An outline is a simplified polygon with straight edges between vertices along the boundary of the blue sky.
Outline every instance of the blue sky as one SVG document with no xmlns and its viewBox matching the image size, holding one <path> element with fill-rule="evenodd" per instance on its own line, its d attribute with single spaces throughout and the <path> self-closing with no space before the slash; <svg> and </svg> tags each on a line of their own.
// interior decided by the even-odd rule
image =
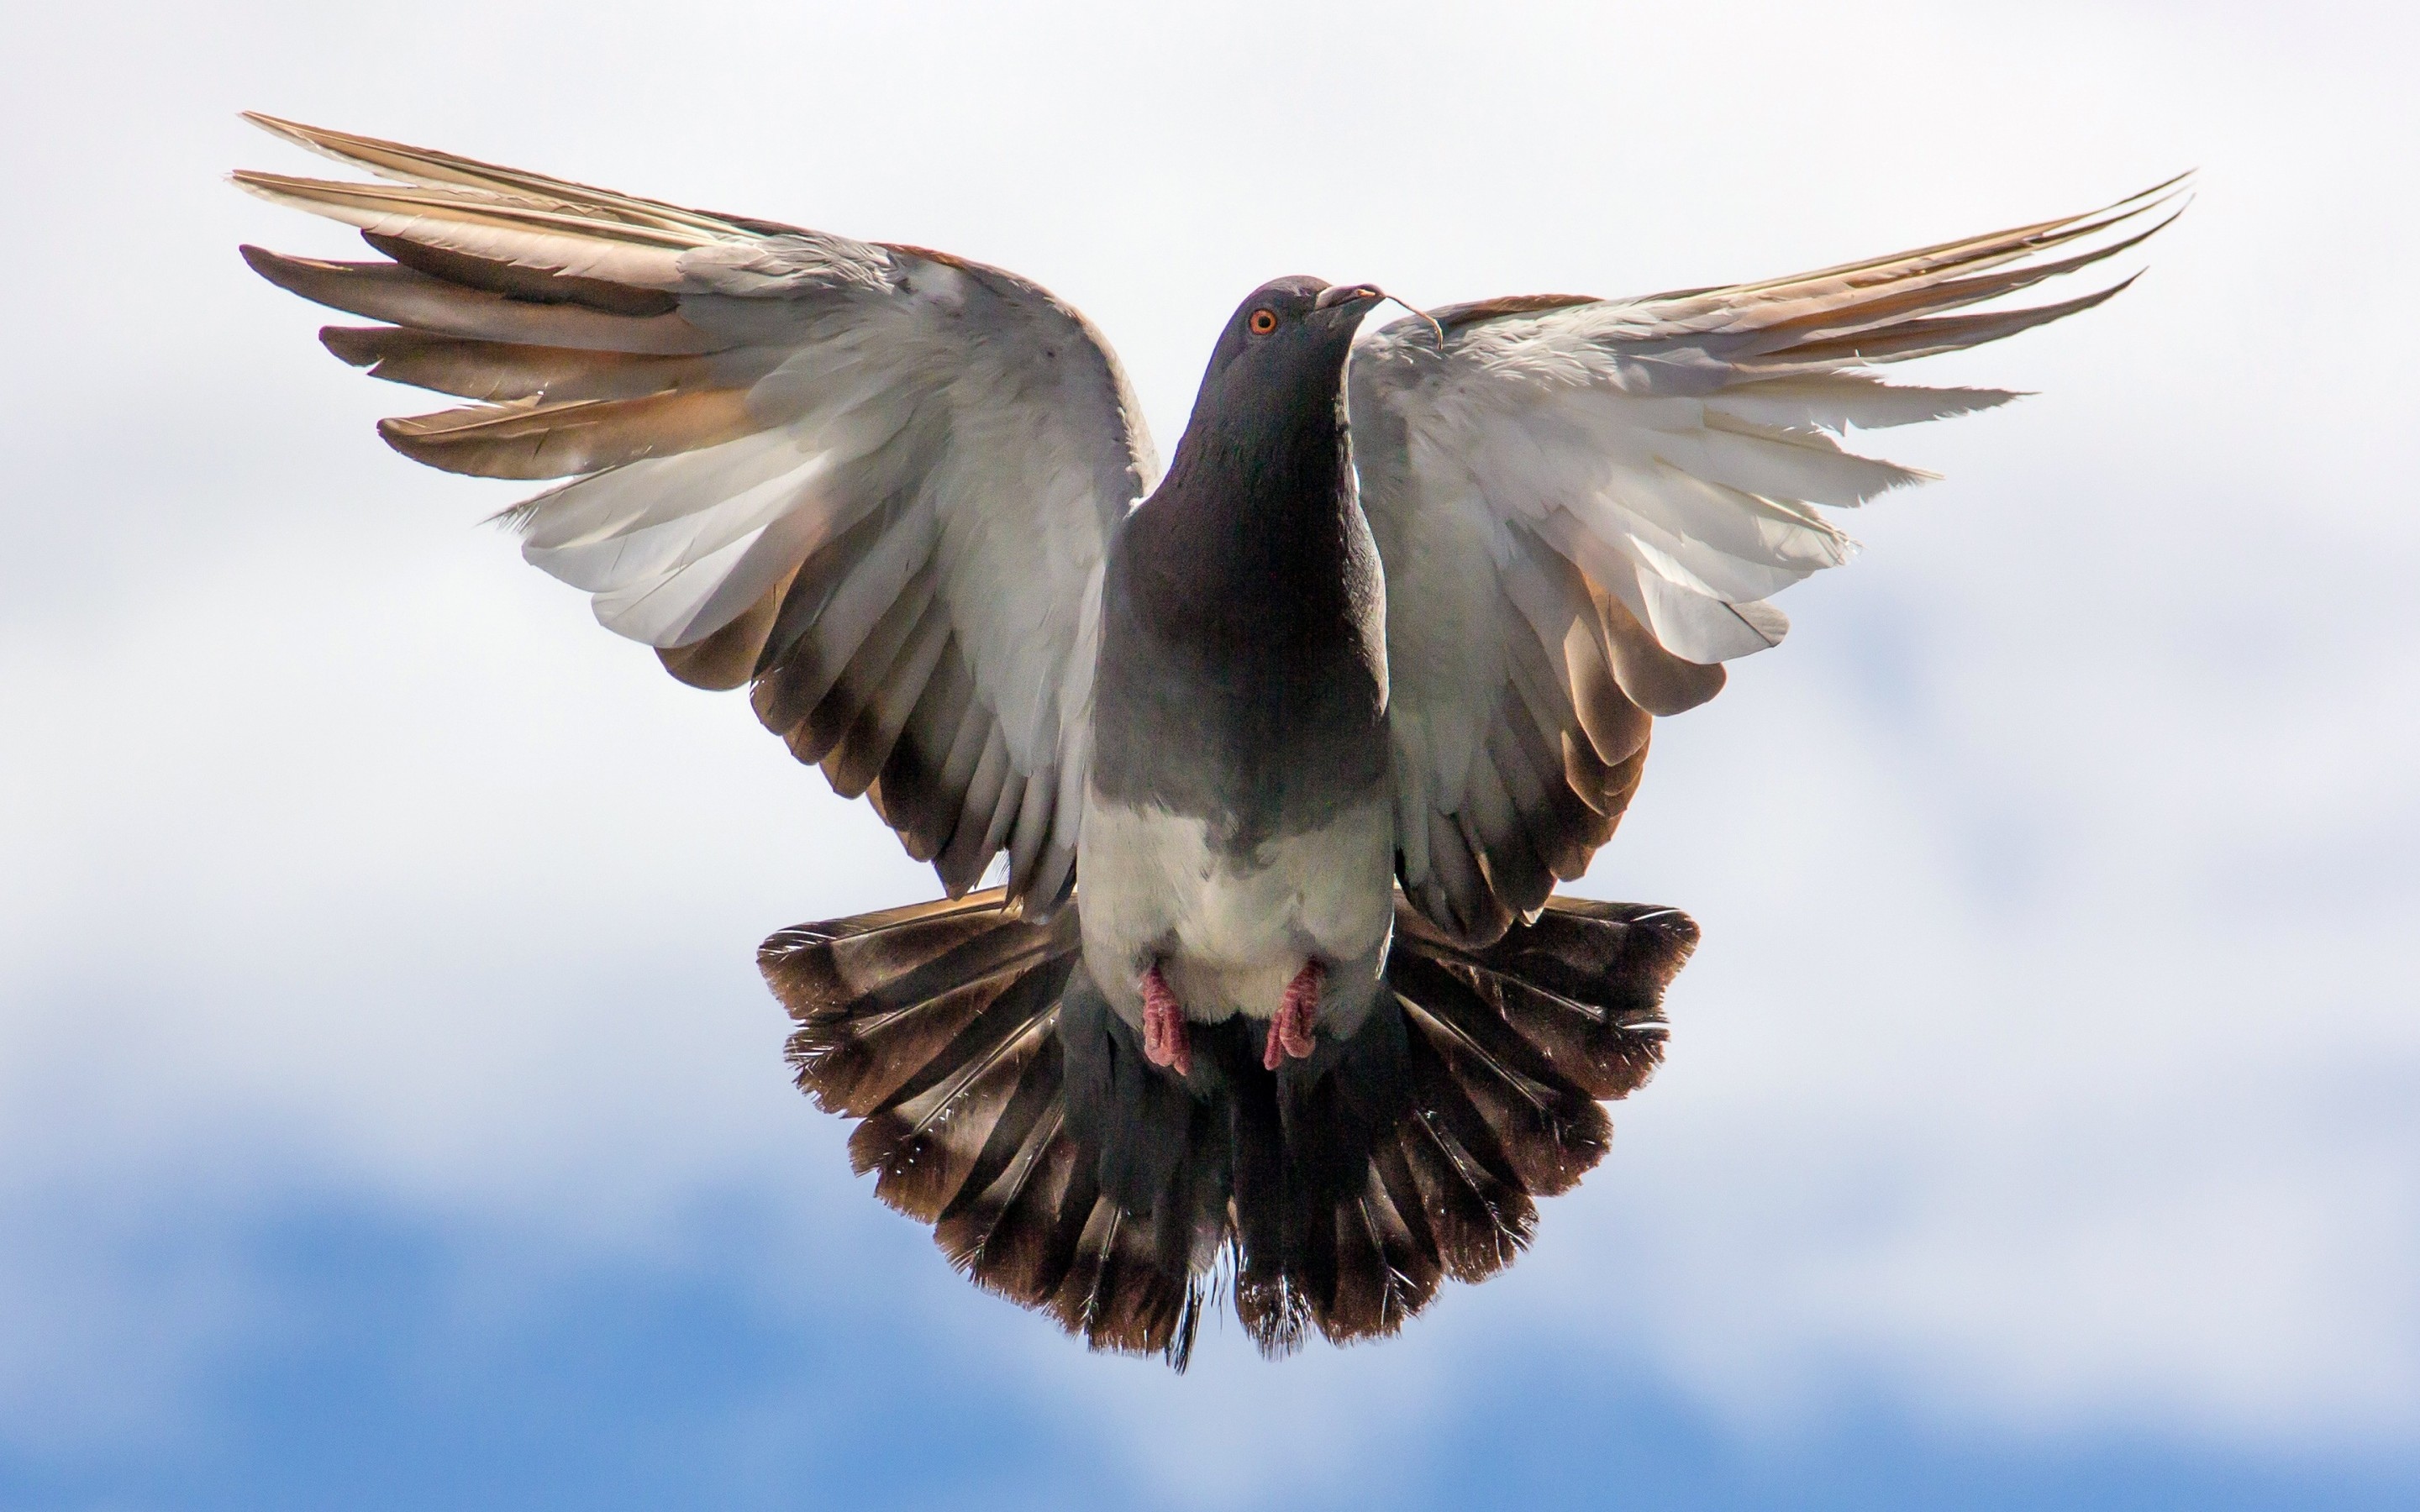
<svg viewBox="0 0 2420 1512">
<path fill-rule="evenodd" d="M 11 355 L 0 371 L 0 1505 L 42 1508 L 1032 1504 L 1451 1506 L 1534 1500 L 1644 1507 L 2369 1507 L 2420 1503 L 2420 692 L 2408 609 L 2420 541 L 2410 474 L 2414 26 L 2388 8 L 1751 6 L 1246 7 L 1174 21 L 1111 7 L 937 8 L 896 19 L 811 4 L 660 10 L 589 5 L 61 9 L 13 22 L 0 109 Z M 840 1129 L 790 1090 L 752 949 L 773 928 L 930 895 L 931 879 L 723 699 L 678 687 L 477 520 L 514 496 L 404 464 L 368 428 L 416 399 L 343 370 L 310 339 L 318 318 L 241 270 L 236 241 L 346 256 L 344 235 L 229 191 L 226 168 L 313 166 L 233 118 L 250 106 L 677 199 L 961 252 L 1037 277 L 1092 315 L 1125 358 L 1165 450 L 1220 318 L 1242 290 L 1284 270 L 1378 280 L 1422 302 L 1548 289 L 1623 293 L 1776 273 L 2089 206 L 2198 165 L 2201 196 L 2126 296 L 2084 317 L 1922 371 L 2039 396 L 1877 448 L 1947 478 L 1857 512 L 1862 558 L 1788 594 L 1796 630 L 1706 708 L 1663 724 L 1640 801 L 1579 891 L 1687 907 L 1707 941 L 1674 990 L 1669 1065 L 1618 1114 L 1615 1149 L 1505 1278 L 1449 1294 L 1400 1341 L 1263 1365 L 1232 1325 L 1208 1332 L 1190 1375 L 1082 1354 L 1044 1322 L 974 1292 L 847 1173 Z"/>
</svg>

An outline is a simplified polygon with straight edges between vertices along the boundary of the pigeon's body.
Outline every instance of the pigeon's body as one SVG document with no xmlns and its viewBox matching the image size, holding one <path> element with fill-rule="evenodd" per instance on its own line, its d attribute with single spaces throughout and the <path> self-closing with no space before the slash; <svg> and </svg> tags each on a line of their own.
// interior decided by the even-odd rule
<svg viewBox="0 0 2420 1512">
<path fill-rule="evenodd" d="M 244 251 L 272 283 L 380 323 L 321 332 L 331 350 L 379 376 L 471 402 L 380 426 L 398 451 L 450 471 L 564 481 L 507 514 L 532 563 L 590 593 L 598 618 L 700 688 L 749 687 L 756 716 L 845 796 L 865 795 L 950 898 L 776 934 L 759 963 L 799 1025 L 790 1048 L 800 1087 L 858 1123 L 851 1158 L 979 1284 L 1050 1313 L 1094 1346 L 1185 1356 L 1220 1264 L 1245 1328 L 1267 1350 L 1392 1334 L 1450 1277 L 1483 1279 L 1528 1242 L 1536 1198 L 1568 1189 L 1606 1149 L 1605 1103 L 1639 1086 L 1662 1054 L 1661 994 L 1697 938 L 1675 910 L 1554 897 L 1610 838 L 1639 783 L 1653 722 L 1714 696 L 1728 660 L 1777 644 L 1788 625 L 1768 598 L 1850 552 L 1826 515 L 1921 475 L 1843 449 L 1840 436 L 2001 404 L 2003 392 L 1884 385 L 1871 366 L 1990 342 L 2097 303 L 2115 290 L 2015 310 L 1989 302 L 2136 245 L 2160 191 L 2097 211 L 1782 279 L 1619 301 L 1555 295 L 1485 301 L 1357 334 L 1377 289 L 1283 278 L 1253 293 L 1223 332 L 1165 482 L 1117 362 L 1096 330 L 1033 283 L 943 254 L 701 212 L 411 147 L 256 117 L 273 131 L 387 180 L 345 183 L 240 173 L 245 188 L 358 226 L 383 261 L 343 264 Z M 999 858 L 1005 886 L 969 895 Z"/>
<path fill-rule="evenodd" d="M 1094 752 L 1078 871 L 1086 879 L 1085 964 L 1122 1016 L 1141 1024 L 1143 976 L 1156 964 L 1189 1020 L 1269 1019 L 1306 964 L 1323 970 L 1322 1022 L 1349 1034 L 1373 998 L 1392 918 L 1394 837 L 1388 769 L 1383 569 L 1357 497 L 1339 392 L 1350 335 L 1372 296 L 1317 308 L 1314 280 L 1272 284 L 1237 310 L 1166 481 L 1121 524 L 1108 554 L 1093 724 Z M 1262 342 L 1295 348 L 1263 354 L 1246 325 L 1257 310 L 1280 322 Z"/>
</svg>

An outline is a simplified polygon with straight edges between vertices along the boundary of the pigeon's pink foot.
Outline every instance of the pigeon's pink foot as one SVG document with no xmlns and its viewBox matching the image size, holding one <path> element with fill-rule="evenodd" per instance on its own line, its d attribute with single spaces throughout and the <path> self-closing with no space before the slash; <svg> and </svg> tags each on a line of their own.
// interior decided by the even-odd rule
<svg viewBox="0 0 2420 1512">
<path fill-rule="evenodd" d="M 1277 1071 L 1286 1057 L 1308 1058 L 1314 1051 L 1315 1015 L 1326 968 L 1316 962 L 1307 963 L 1288 985 L 1279 1010 L 1271 1021 L 1264 1053 L 1264 1069 Z"/>
<path fill-rule="evenodd" d="M 1154 1065 L 1171 1069 L 1180 1076 L 1189 1075 L 1191 1062 L 1187 1028 L 1183 1010 L 1156 963 L 1143 978 L 1141 985 L 1144 1000 L 1144 1047 L 1147 1060 Z"/>
</svg>

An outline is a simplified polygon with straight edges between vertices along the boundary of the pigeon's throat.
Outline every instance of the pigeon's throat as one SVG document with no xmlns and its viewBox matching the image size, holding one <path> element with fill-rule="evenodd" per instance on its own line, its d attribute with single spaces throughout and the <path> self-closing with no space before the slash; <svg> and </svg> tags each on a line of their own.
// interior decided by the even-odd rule
<svg viewBox="0 0 2420 1512">
<path fill-rule="evenodd" d="M 1374 548 L 1356 494 L 1346 430 L 1328 406 L 1279 433 L 1188 435 L 1166 481 L 1133 519 L 1132 559 L 1157 607 L 1181 635 L 1185 625 L 1253 639 L 1292 636 L 1341 619 L 1357 619 L 1375 567 Z"/>
</svg>

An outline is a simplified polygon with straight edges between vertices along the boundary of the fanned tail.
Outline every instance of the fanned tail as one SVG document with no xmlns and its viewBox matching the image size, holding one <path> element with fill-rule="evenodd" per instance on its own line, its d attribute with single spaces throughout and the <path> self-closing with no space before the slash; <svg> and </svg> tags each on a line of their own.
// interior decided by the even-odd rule
<svg viewBox="0 0 2420 1512">
<path fill-rule="evenodd" d="M 1262 1068 L 1256 1023 L 1195 1026 L 1195 1073 L 1181 1083 L 1147 1064 L 1136 1031 L 1109 1009 L 1082 968 L 1077 907 L 1028 921 L 997 891 L 783 931 L 765 943 L 759 964 L 798 1024 L 788 1050 L 799 1085 L 827 1110 L 861 1119 L 849 1150 L 884 1202 L 929 1226 L 952 1264 L 983 1288 L 1050 1315 L 1093 1348 L 1158 1355 L 1182 1370 L 1223 1262 L 1239 1320 L 1264 1353 L 1289 1353 L 1314 1331 L 1337 1344 L 1392 1334 L 1431 1302 L 1443 1279 L 1484 1280 L 1526 1248 L 1536 1223 L 1535 1199 L 1566 1191 L 1605 1154 L 1612 1132 L 1603 1105 L 1642 1084 L 1663 1054 L 1662 993 L 1698 941 L 1695 924 L 1675 909 L 1559 899 L 1484 950 L 1457 947 L 1401 899 L 1382 998 L 1358 1032 L 1274 1073 Z"/>
</svg>

